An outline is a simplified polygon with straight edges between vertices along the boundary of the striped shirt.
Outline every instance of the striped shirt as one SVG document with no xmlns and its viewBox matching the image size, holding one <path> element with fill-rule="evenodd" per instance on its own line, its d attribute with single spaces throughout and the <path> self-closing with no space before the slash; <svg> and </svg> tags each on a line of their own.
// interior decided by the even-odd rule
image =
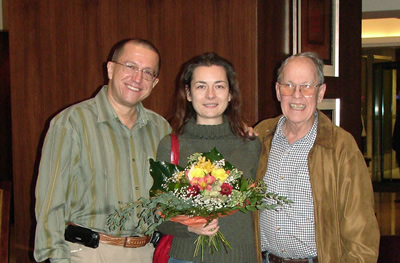
<svg viewBox="0 0 400 263">
<path fill-rule="evenodd" d="M 270 154 L 266 173 L 263 180 L 267 184 L 269 192 L 275 192 L 282 196 L 286 196 L 295 203 L 280 208 L 276 211 L 272 210 L 261 211 L 260 218 L 261 244 L 263 250 L 284 258 L 305 258 L 317 256 L 315 239 L 314 216 L 314 209 L 308 165 L 308 154 L 312 147 L 316 138 L 317 133 L 318 115 L 315 113 L 315 120 L 313 125 L 309 132 L 302 138 L 291 144 L 290 145 L 282 131 L 282 126 L 286 119 L 283 115 L 279 121 L 272 142 Z"/>
<path fill-rule="evenodd" d="M 147 197 L 153 181 L 149 173 L 149 158 L 155 158 L 158 144 L 163 137 L 171 132 L 168 122 L 158 114 L 144 108 L 142 104 L 137 105 L 138 118 L 132 129 L 128 129 L 120 120 L 106 97 L 107 86 L 104 86 L 98 94 L 93 98 L 72 106 L 63 111 L 52 120 L 44 142 L 36 189 L 36 205 L 35 209 L 37 221 L 34 255 L 37 261 L 42 261 L 46 258 L 69 258 L 69 249 L 64 240 L 65 223 L 70 222 L 90 228 L 93 230 L 117 236 L 139 235 L 144 233 L 146 229 L 135 229 L 136 220 L 130 221 L 122 231 L 109 232 L 106 226 L 106 219 L 117 207 L 119 201 L 126 202 L 132 202 L 143 196 Z"/>
</svg>

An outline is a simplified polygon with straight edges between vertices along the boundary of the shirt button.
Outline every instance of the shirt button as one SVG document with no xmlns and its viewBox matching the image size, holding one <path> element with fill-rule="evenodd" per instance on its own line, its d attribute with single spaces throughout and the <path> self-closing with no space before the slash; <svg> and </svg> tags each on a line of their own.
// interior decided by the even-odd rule
<svg viewBox="0 0 400 263">
<path fill-rule="evenodd" d="M 135 187 L 136 190 L 139 190 L 139 187 Z"/>
<path fill-rule="evenodd" d="M 277 227 L 276 230 L 279 231 L 280 229 L 280 227 Z"/>
<path fill-rule="evenodd" d="M 132 158 L 132 161 L 135 162 L 135 158 Z"/>
<path fill-rule="evenodd" d="M 281 179 L 284 179 L 284 176 L 281 176 Z"/>
<path fill-rule="evenodd" d="M 284 249 L 283 248 L 281 252 L 284 253 L 287 251 Z"/>
</svg>

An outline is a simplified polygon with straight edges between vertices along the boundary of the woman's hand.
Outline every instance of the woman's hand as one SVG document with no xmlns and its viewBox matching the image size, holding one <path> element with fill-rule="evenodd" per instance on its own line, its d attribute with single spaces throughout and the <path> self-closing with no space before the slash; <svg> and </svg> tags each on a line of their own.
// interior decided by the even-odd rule
<svg viewBox="0 0 400 263">
<path fill-rule="evenodd" d="M 211 236 L 215 234 L 219 229 L 218 223 L 218 219 L 214 219 L 214 220 L 209 223 L 210 224 L 205 224 L 201 227 L 197 228 L 195 228 L 188 226 L 188 231 L 196 234 L 199 235 Z"/>
<path fill-rule="evenodd" d="M 245 126 L 245 129 L 246 133 L 251 137 L 260 135 L 254 130 L 254 129 L 253 127 L 249 126 Z"/>
</svg>

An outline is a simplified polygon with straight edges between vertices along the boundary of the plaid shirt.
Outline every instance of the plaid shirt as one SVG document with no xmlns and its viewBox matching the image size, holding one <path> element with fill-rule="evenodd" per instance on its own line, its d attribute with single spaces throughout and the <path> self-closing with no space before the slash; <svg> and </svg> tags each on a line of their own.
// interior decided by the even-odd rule
<svg viewBox="0 0 400 263">
<path fill-rule="evenodd" d="M 264 181 L 268 186 L 268 191 L 277 193 L 282 196 L 286 196 L 295 203 L 287 205 L 277 210 L 266 210 L 261 212 L 260 217 L 261 245 L 263 252 L 264 250 L 284 258 L 304 258 L 317 256 L 315 239 L 314 216 L 314 209 L 308 165 L 308 154 L 314 143 L 317 133 L 318 116 L 315 112 L 315 120 L 313 125 L 309 132 L 301 139 L 290 145 L 282 131 L 282 126 L 286 119 L 284 116 L 280 119 L 275 133 L 273 139 L 266 173 L 264 177 Z"/>
</svg>

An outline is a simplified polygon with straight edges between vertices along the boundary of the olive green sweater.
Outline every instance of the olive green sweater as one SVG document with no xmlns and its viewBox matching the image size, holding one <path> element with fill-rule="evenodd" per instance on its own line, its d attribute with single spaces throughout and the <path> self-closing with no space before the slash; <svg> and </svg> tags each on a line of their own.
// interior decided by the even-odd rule
<svg viewBox="0 0 400 263">
<path fill-rule="evenodd" d="M 222 125 L 196 125 L 193 118 L 186 124 L 183 135 L 179 135 L 179 165 L 183 167 L 187 165 L 187 157 L 196 152 L 207 152 L 215 147 L 224 157 L 229 162 L 244 173 L 244 177 L 249 178 L 255 178 L 259 158 L 261 150 L 261 144 L 258 138 L 251 140 L 245 140 L 233 134 L 225 117 Z M 257 262 L 256 257 L 252 215 L 250 212 L 246 214 L 239 212 L 219 219 L 220 230 L 228 241 L 232 248 L 227 254 L 221 246 L 221 252 L 216 252 L 212 255 L 206 250 L 204 254 L 204 262 L 211 263 L 229 263 L 252 263 Z M 195 246 L 194 242 L 198 235 L 187 231 L 187 226 L 173 222 L 165 222 L 158 227 L 162 233 L 169 234 L 174 236 L 172 246 L 170 252 L 170 256 L 177 259 L 189 261 L 201 262 L 201 252 L 195 259 L 193 256 Z M 170 162 L 171 141 L 170 136 L 166 136 L 160 143 L 157 153 L 157 160 Z"/>
</svg>

